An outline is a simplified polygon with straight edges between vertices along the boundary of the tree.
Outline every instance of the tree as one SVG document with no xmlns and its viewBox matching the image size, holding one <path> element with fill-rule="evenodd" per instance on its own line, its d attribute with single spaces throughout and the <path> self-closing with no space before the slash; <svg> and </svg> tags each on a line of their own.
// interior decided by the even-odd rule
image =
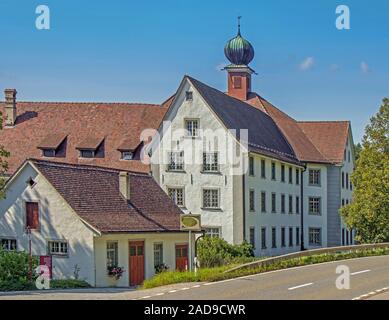
<svg viewBox="0 0 389 320">
<path fill-rule="evenodd" d="M 354 187 L 354 198 L 352 203 L 342 208 L 341 213 L 347 226 L 356 230 L 356 240 L 362 243 L 372 243 L 389 241 L 389 99 L 384 99 L 379 111 L 375 116 L 370 119 L 370 123 L 366 128 L 362 143 L 363 146 L 356 164 L 356 169 L 351 177 Z"/>
<path fill-rule="evenodd" d="M 358 144 L 354 145 L 355 156 L 355 160 L 358 160 L 359 158 L 360 152 L 362 151 L 362 147 L 361 143 L 356 143 Z"/>
<path fill-rule="evenodd" d="M 8 164 L 6 160 L 5 160 L 8 156 L 9 158 L 9 152 L 6 151 L 3 146 L 0 145 L 0 199 L 4 197 L 4 187 L 6 179 L 4 178 L 8 168 Z M 0 131 L 2 128 L 2 116 L 0 112 Z"/>
</svg>

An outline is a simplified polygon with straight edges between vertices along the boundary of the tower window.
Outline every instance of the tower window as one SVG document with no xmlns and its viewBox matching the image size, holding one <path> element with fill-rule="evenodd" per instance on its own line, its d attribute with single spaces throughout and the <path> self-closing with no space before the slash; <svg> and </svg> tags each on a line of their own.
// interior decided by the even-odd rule
<svg viewBox="0 0 389 320">
<path fill-rule="evenodd" d="M 233 80 L 233 87 L 236 89 L 241 89 L 242 87 L 242 78 L 238 76 L 234 76 L 232 80 Z"/>
</svg>

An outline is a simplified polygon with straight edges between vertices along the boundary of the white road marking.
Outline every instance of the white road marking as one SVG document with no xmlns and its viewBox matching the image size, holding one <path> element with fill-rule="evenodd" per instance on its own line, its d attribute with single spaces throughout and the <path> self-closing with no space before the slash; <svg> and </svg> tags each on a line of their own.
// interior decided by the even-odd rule
<svg viewBox="0 0 389 320">
<path fill-rule="evenodd" d="M 379 294 L 382 293 L 389 291 L 389 287 L 384 287 L 386 288 L 379 289 L 375 291 L 373 291 L 367 294 L 362 295 L 358 297 L 353 298 L 352 300 L 364 300 L 365 298 L 369 298 Z"/>
<path fill-rule="evenodd" d="M 152 297 L 150 296 L 146 296 L 139 298 L 140 299 L 148 299 Z"/>
<path fill-rule="evenodd" d="M 207 286 L 211 285 L 224 283 L 236 280 L 236 278 L 230 278 L 232 279 L 228 279 L 215 282 L 209 282 L 202 285 Z"/>
<path fill-rule="evenodd" d="M 177 290 L 170 290 L 169 293 L 173 293 L 177 292 Z"/>
<path fill-rule="evenodd" d="M 363 270 L 361 271 L 356 272 L 350 274 L 352 275 L 352 276 L 364 273 L 370 272 L 372 270 Z"/>
<path fill-rule="evenodd" d="M 184 288 L 182 288 L 181 291 L 185 291 L 191 289 L 186 287 Z"/>
<path fill-rule="evenodd" d="M 199 288 L 201 286 L 199 285 L 196 285 L 192 286 L 192 288 Z"/>
<path fill-rule="evenodd" d="M 156 296 L 161 296 L 165 294 L 166 293 L 160 293 L 156 294 Z"/>
<path fill-rule="evenodd" d="M 305 284 L 304 284 L 297 286 L 289 288 L 287 289 L 290 291 L 305 287 L 313 285 L 313 283 L 307 283 Z"/>
</svg>

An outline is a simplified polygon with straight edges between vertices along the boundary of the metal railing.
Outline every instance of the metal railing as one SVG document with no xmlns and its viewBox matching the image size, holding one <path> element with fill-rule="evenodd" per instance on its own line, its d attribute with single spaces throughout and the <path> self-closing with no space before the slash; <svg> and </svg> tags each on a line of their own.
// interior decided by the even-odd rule
<svg viewBox="0 0 389 320">
<path fill-rule="evenodd" d="M 334 247 L 326 248 L 322 248 L 310 250 L 296 252 L 274 257 L 272 257 L 244 264 L 230 269 L 224 272 L 228 273 L 239 270 L 246 269 L 253 269 L 279 262 L 296 258 L 306 257 L 310 256 L 323 254 L 330 253 L 334 253 L 351 252 L 365 250 L 383 248 L 389 248 L 389 243 L 379 243 L 377 244 L 369 244 L 346 246 Z"/>
</svg>

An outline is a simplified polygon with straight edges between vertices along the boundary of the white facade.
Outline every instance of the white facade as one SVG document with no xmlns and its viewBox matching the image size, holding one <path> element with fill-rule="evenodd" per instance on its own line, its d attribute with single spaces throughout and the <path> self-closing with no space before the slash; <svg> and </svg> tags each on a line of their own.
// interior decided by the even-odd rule
<svg viewBox="0 0 389 320">
<path fill-rule="evenodd" d="M 163 252 L 163 262 L 173 271 L 176 263 L 175 250 L 175 245 L 184 245 L 188 243 L 188 233 L 139 233 L 117 234 L 102 234 L 80 218 L 47 180 L 28 162 L 8 183 L 6 189 L 6 198 L 0 201 L 0 239 L 16 240 L 16 250 L 29 252 L 29 238 L 26 232 L 26 202 L 38 203 L 39 211 L 39 230 L 31 230 L 32 252 L 33 256 L 41 256 L 52 255 L 52 265 L 53 279 L 62 279 L 75 278 L 77 272 L 79 279 L 87 281 L 90 285 L 99 287 L 116 286 L 129 286 L 129 276 L 130 272 L 129 259 L 129 241 L 144 241 L 144 271 L 145 279 L 152 277 L 155 273 L 154 264 L 154 243 L 162 244 Z M 116 241 L 118 245 L 118 266 L 123 267 L 125 271 L 122 277 L 118 281 L 107 275 L 107 245 L 109 241 Z M 62 255 L 49 253 L 49 241 L 67 243 L 67 253 Z M 35 183 L 33 187 L 28 183 L 31 178 Z"/>
</svg>

